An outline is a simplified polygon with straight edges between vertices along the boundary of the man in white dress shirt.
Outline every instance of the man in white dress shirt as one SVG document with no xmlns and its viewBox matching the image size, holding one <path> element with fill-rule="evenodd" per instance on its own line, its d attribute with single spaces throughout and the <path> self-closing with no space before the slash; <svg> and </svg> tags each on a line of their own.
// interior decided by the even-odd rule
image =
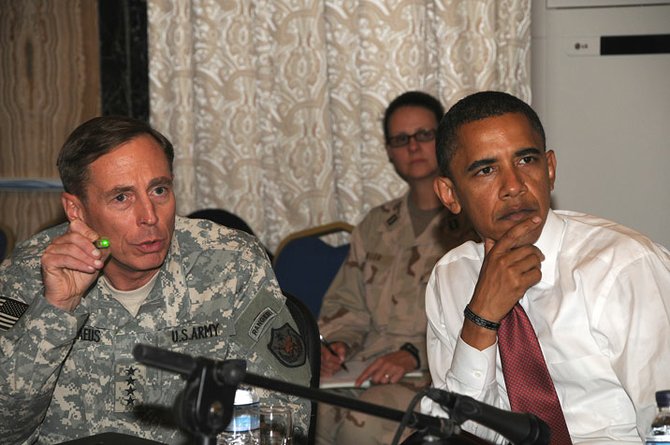
<svg viewBox="0 0 670 445">
<path fill-rule="evenodd" d="M 441 121 L 436 141 L 441 176 L 435 182 L 435 190 L 446 207 L 454 213 L 466 212 L 483 242 L 468 242 L 447 253 L 435 266 L 426 291 L 428 359 L 434 387 L 469 396 L 502 409 L 510 409 L 498 351 L 497 325 L 520 302 L 536 331 L 573 443 L 640 443 L 655 413 L 655 391 L 670 389 L 670 255 L 666 249 L 633 230 L 593 216 L 550 209 L 550 197 L 556 173 L 556 155 L 545 147 L 545 134 L 538 116 L 525 102 L 505 93 L 491 91 L 472 94 L 453 106 Z M 501 443 L 504 438 L 470 421 L 465 428 L 482 437 Z M 425 398 L 421 408 L 430 414 L 444 415 L 443 407 Z M 463 317 L 466 305 L 474 316 Z"/>
</svg>

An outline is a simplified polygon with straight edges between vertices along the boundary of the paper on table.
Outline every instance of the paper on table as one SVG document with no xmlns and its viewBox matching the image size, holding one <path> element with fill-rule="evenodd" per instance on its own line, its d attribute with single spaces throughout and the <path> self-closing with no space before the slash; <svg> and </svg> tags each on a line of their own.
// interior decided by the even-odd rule
<svg viewBox="0 0 670 445">
<path fill-rule="evenodd" d="M 349 388 L 354 388 L 356 379 L 375 359 L 371 359 L 367 361 L 353 360 L 345 362 L 348 369 L 348 372 L 342 369 L 330 377 L 325 377 L 321 378 L 320 385 L 320 389 Z M 405 377 L 422 377 L 422 372 L 418 370 L 405 374 Z M 368 388 L 372 383 L 367 379 L 359 388 Z"/>
</svg>

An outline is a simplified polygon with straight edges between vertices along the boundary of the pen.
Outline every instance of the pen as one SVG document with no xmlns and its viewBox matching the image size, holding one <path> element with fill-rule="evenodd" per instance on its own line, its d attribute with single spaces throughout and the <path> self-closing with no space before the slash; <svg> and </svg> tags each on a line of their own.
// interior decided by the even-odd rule
<svg viewBox="0 0 670 445">
<path fill-rule="evenodd" d="M 320 339 L 321 343 L 325 346 L 328 351 L 335 356 L 339 357 L 339 356 L 332 347 L 330 343 L 320 334 Z M 343 361 L 340 365 L 343 370 L 348 371 L 348 369 Z"/>
</svg>

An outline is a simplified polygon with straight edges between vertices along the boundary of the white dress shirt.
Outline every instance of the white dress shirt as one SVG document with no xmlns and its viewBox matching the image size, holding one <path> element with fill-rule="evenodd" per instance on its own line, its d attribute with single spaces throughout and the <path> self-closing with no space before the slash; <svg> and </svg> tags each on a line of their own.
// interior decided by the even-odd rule
<svg viewBox="0 0 670 445">
<path fill-rule="evenodd" d="M 573 443 L 640 443 L 656 412 L 655 391 L 670 389 L 670 252 L 635 231 L 608 221 L 579 213 L 562 211 L 549 211 L 546 223 L 536 245 L 544 254 L 541 281 L 529 289 L 520 301 L 535 329 L 560 400 Z M 468 345 L 460 337 L 464 317 L 463 312 L 473 293 L 484 257 L 484 244 L 468 242 L 446 254 L 434 267 L 426 292 L 428 359 L 434 387 L 469 396 L 499 408 L 510 409 L 496 343 L 482 352 Z M 477 435 L 500 443 L 504 440 L 484 427 L 468 421 L 464 427 Z M 422 403 L 422 411 L 434 415 L 446 415 L 441 407 L 426 398 Z"/>
</svg>

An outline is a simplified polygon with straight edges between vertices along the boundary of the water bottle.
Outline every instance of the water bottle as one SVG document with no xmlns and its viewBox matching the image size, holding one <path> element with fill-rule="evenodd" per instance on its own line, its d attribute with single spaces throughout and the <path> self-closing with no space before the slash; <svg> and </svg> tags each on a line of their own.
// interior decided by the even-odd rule
<svg viewBox="0 0 670 445">
<path fill-rule="evenodd" d="M 224 431 L 217 436 L 217 445 L 258 445 L 260 433 L 260 409 L 259 398 L 252 387 L 238 387 L 235 396 L 232 419 Z"/>
<path fill-rule="evenodd" d="M 658 408 L 658 412 L 652 423 L 646 438 L 646 445 L 670 445 L 670 390 L 656 391 L 656 400 Z"/>
</svg>

